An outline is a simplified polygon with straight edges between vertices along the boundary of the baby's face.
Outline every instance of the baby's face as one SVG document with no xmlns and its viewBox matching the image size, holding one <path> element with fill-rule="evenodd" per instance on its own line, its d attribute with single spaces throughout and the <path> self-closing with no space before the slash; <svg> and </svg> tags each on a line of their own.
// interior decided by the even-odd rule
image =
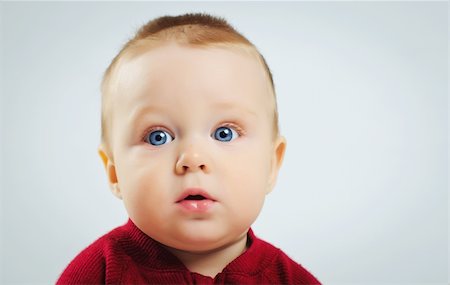
<svg viewBox="0 0 450 285">
<path fill-rule="evenodd" d="M 231 242 L 245 234 L 260 212 L 266 195 L 272 188 L 283 156 L 285 143 L 283 138 L 274 139 L 273 129 L 274 99 L 264 70 L 256 59 L 229 49 L 183 47 L 173 44 L 154 49 L 125 64 L 121 69 L 119 79 L 119 91 L 114 99 L 111 143 L 114 160 L 109 162 L 116 172 L 118 189 L 116 195 L 122 198 L 130 218 L 146 234 L 167 246 L 183 250 L 196 251 L 210 250 Z"/>
</svg>

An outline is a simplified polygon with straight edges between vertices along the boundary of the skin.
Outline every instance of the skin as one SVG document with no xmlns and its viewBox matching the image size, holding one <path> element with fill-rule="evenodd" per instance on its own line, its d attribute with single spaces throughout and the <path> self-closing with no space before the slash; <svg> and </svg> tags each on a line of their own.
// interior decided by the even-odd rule
<svg viewBox="0 0 450 285">
<path fill-rule="evenodd" d="M 226 265 L 245 251 L 247 239 L 246 233 L 259 214 L 267 194 L 272 190 L 283 159 L 286 143 L 282 136 L 274 136 L 273 123 L 274 100 L 267 77 L 260 63 L 249 55 L 234 50 L 215 47 L 201 48 L 182 46 L 170 43 L 147 52 L 121 66 L 118 76 L 119 87 L 113 99 L 112 132 L 111 138 L 112 156 L 107 155 L 104 146 L 100 145 L 99 152 L 105 166 L 112 192 L 123 201 L 131 220 L 146 234 L 162 244 L 175 255 L 192 271 L 213 277 L 223 269 Z M 191 187 L 200 187 L 216 200 L 212 209 L 204 213 L 182 211 L 176 202 L 182 192 Z M 150 144 L 147 135 L 156 129 L 164 130 L 174 140 L 159 146 Z M 214 138 L 215 130 L 223 126 L 233 129 L 234 139 L 225 143 Z"/>
</svg>

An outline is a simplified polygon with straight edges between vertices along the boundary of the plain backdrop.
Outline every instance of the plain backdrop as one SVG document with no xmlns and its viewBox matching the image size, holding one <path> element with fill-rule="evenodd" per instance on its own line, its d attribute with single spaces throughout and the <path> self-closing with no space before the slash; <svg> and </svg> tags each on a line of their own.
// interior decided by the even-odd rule
<svg viewBox="0 0 450 285">
<path fill-rule="evenodd" d="M 100 81 L 104 71 L 114 56 L 140 25 L 157 16 L 182 14 L 188 12 L 206 12 L 225 18 L 256 45 L 265 57 L 273 73 L 278 99 L 281 129 L 288 141 L 286 157 L 276 188 L 267 198 L 264 209 L 253 227 L 257 235 L 281 248 L 325 284 L 444 284 L 448 282 L 448 117 L 448 8 L 446 2 L 216 2 L 96 2 L 2 2 L 1 7 L 1 243 L 1 284 L 53 284 L 67 264 L 84 248 L 106 232 L 126 222 L 127 216 L 122 203 L 110 193 L 102 163 L 96 152 L 100 136 Z"/>
</svg>

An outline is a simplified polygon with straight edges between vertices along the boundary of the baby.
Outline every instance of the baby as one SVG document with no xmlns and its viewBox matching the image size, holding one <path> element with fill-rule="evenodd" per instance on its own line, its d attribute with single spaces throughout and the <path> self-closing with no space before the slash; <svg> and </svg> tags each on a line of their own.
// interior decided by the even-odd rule
<svg viewBox="0 0 450 285">
<path fill-rule="evenodd" d="M 116 56 L 106 71 L 102 84 L 102 139 L 99 150 L 113 194 L 123 201 L 129 217 L 128 222 L 105 235 L 84 250 L 72 261 L 59 278 L 59 284 L 320 284 L 316 278 L 280 250 L 256 237 L 250 228 L 260 212 L 266 195 L 273 189 L 286 147 L 286 140 L 279 134 L 275 93 L 271 73 L 263 57 L 253 44 L 235 30 L 223 19 L 204 14 L 187 14 L 175 17 L 167 16 L 158 18 L 144 25 Z"/>
</svg>

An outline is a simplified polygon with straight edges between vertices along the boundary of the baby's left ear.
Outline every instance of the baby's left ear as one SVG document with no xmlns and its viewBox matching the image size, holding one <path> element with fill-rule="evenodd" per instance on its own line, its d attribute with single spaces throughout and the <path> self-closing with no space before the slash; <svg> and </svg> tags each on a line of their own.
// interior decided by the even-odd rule
<svg viewBox="0 0 450 285">
<path fill-rule="evenodd" d="M 270 172 L 268 190 L 267 188 L 267 193 L 270 193 L 273 189 L 275 185 L 279 170 L 281 166 L 283 161 L 287 143 L 286 139 L 282 136 L 278 136 L 273 146 Z"/>
</svg>

